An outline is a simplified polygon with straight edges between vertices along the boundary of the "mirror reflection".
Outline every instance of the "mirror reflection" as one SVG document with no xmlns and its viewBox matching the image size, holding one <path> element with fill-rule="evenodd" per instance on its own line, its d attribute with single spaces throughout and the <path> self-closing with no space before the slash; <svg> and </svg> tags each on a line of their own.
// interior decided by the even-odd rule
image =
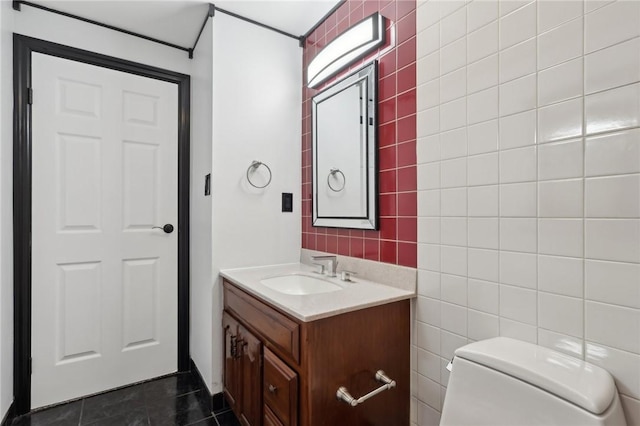
<svg viewBox="0 0 640 426">
<path fill-rule="evenodd" d="M 312 142 L 313 160 L 312 164 L 313 186 L 313 226 L 365 229 L 377 229 L 377 124 L 376 109 L 377 61 L 369 65 L 329 87 L 317 95 L 312 100 L 312 109 L 313 135 Z"/>
</svg>

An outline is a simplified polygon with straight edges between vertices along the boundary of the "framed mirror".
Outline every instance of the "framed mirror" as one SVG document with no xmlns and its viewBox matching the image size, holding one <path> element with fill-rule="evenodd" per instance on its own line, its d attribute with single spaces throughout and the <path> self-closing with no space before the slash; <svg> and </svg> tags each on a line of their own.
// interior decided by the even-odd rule
<svg viewBox="0 0 640 426">
<path fill-rule="evenodd" d="M 332 227 L 374 230 L 378 229 L 377 130 L 377 60 L 330 86 L 312 98 L 312 198 L 313 202 L 312 225 L 318 227 Z"/>
</svg>

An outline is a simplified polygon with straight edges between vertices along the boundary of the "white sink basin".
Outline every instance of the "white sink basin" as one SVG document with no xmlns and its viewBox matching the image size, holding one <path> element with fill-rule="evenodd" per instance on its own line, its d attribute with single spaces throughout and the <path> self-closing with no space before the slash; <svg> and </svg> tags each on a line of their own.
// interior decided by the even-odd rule
<svg viewBox="0 0 640 426">
<path fill-rule="evenodd" d="M 307 295 L 331 292 L 342 290 L 343 288 L 322 278 L 316 277 L 309 275 L 293 273 L 295 274 L 289 274 L 261 279 L 260 283 L 269 288 L 284 294 L 295 295 Z"/>
</svg>

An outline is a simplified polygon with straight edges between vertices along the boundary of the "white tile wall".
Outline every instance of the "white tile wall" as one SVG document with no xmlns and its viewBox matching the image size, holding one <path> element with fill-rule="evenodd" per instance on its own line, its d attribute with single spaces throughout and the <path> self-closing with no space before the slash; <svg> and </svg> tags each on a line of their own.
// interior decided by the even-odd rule
<svg viewBox="0 0 640 426">
<path fill-rule="evenodd" d="M 436 214 L 435 216 L 466 216 L 467 208 L 467 190 L 466 186 L 461 188 L 453 188 L 441 190 L 440 195 L 441 200 L 440 215 Z"/>
<path fill-rule="evenodd" d="M 549 144 L 544 143 L 539 146 L 538 167 L 538 180 L 577 178 L 583 177 L 583 143 L 581 139 L 565 141 Z"/>
<path fill-rule="evenodd" d="M 500 215 L 503 217 L 536 217 L 536 182 L 529 182 L 527 183 L 505 184 L 500 186 Z"/>
<path fill-rule="evenodd" d="M 467 31 L 471 32 L 488 24 L 495 21 L 498 17 L 498 2 L 494 0 L 486 0 L 488 1 L 476 2 L 468 5 L 467 10 L 467 14 L 468 18 L 467 23 Z"/>
<path fill-rule="evenodd" d="M 416 329 L 417 338 L 412 422 L 419 425 L 437 425 L 449 376 L 444 367 L 456 348 L 468 342 L 503 335 L 543 345 L 602 366 L 614 375 L 629 422 L 640 424 L 640 1 L 556 0 L 552 1 L 480 0 L 461 1 L 425 0 L 417 2 L 417 42 L 419 275 Z"/>
<path fill-rule="evenodd" d="M 492 249 L 499 249 L 499 218 L 476 218 L 472 217 L 468 219 L 468 246 L 472 247 Z M 471 264 L 471 258 L 469 263 Z"/>
<path fill-rule="evenodd" d="M 587 260 L 585 266 L 585 270 L 587 278 L 585 282 L 585 295 L 586 299 L 635 308 L 640 308 L 640 287 L 638 284 L 640 281 L 640 264 L 613 262 L 608 262 L 592 260 Z M 610 285 L 613 281 L 617 285 Z"/>
<path fill-rule="evenodd" d="M 634 175 L 612 176 L 585 179 L 585 216 L 595 218 L 599 217 L 604 218 L 636 218 L 640 217 L 640 175 Z"/>
<path fill-rule="evenodd" d="M 635 1 L 616 1 L 606 6 L 591 13 L 587 13 L 584 18 L 585 22 L 585 53 L 589 53 L 618 43 L 639 36 L 640 34 L 640 27 L 637 23 L 638 16 L 640 12 L 640 3 Z"/>
<path fill-rule="evenodd" d="M 517 251 L 522 252 L 535 253 L 537 245 L 536 237 L 537 227 L 536 219 L 532 218 L 500 218 L 500 248 L 503 250 Z"/>
<path fill-rule="evenodd" d="M 497 315 L 499 311 L 499 285 L 494 282 L 484 281 L 469 279 L 468 286 L 468 298 L 469 308 L 488 313 Z"/>
<path fill-rule="evenodd" d="M 468 34 L 467 39 L 468 48 L 467 51 L 467 60 L 469 64 L 480 59 L 497 52 L 498 50 L 498 22 L 494 20 L 494 22 Z"/>
<path fill-rule="evenodd" d="M 575 257 L 582 255 L 583 247 L 583 219 L 538 219 L 538 252 L 541 254 Z"/>
<path fill-rule="evenodd" d="M 640 84 L 634 84 L 589 95 L 585 97 L 585 119 L 588 134 L 591 134 L 627 128 L 637 127 L 640 121 L 640 105 L 637 100 L 640 90 Z"/>
<path fill-rule="evenodd" d="M 467 116 L 468 124 L 470 125 L 486 121 L 497 118 L 498 114 L 498 89 L 494 87 L 469 95 L 467 98 Z"/>
<path fill-rule="evenodd" d="M 535 146 L 500 151 L 500 162 L 499 166 L 500 182 L 505 183 L 535 181 L 536 173 L 536 152 L 537 150 Z"/>
<path fill-rule="evenodd" d="M 500 49 L 504 49 L 515 44 L 536 36 L 536 4 L 532 1 L 531 3 L 511 13 L 504 15 L 499 21 L 500 30 L 499 41 Z"/>
<path fill-rule="evenodd" d="M 530 75 L 507 82 L 499 86 L 500 100 L 499 108 L 500 116 L 504 116 L 520 112 L 534 108 L 536 105 L 536 74 Z"/>
<path fill-rule="evenodd" d="M 582 97 L 539 108 L 538 113 L 538 141 L 541 143 L 573 137 L 579 137 L 582 133 L 582 114 L 583 106 Z"/>
<path fill-rule="evenodd" d="M 583 74 L 583 63 L 582 58 L 578 58 L 541 71 L 538 76 L 538 105 L 548 105 L 553 103 L 578 97 L 582 94 L 583 89 L 581 79 L 576 79 L 575 76 Z"/>
<path fill-rule="evenodd" d="M 525 112 L 500 118 L 499 123 L 499 133 L 500 149 L 505 150 L 511 148 L 515 148 L 534 145 L 536 140 L 536 109 Z"/>
<path fill-rule="evenodd" d="M 456 246 L 467 246 L 467 222 L 466 218 L 452 217 L 441 217 L 440 230 L 441 234 L 440 243 L 442 244 Z"/>
<path fill-rule="evenodd" d="M 538 270 L 538 289 L 542 291 L 576 297 L 582 297 L 584 293 L 583 285 L 584 279 L 584 262 L 582 258 L 577 258 L 539 255 L 537 264 Z M 593 288 L 594 297 L 601 292 L 603 287 L 607 287 L 608 280 L 601 281 L 597 280 L 592 284 Z M 605 273 L 605 268 L 593 269 Z M 600 265 L 594 265 L 593 268 L 597 268 Z"/>
<path fill-rule="evenodd" d="M 499 62 L 497 53 L 470 64 L 467 68 L 465 78 L 467 78 L 467 90 L 470 94 L 496 86 L 498 77 L 498 66 Z"/>
<path fill-rule="evenodd" d="M 497 167 L 499 159 L 497 153 L 488 153 L 469 157 L 468 162 L 468 182 L 469 186 L 497 184 L 499 180 L 499 171 Z"/>
<path fill-rule="evenodd" d="M 469 278 L 473 278 L 490 281 L 497 282 L 499 278 L 499 268 L 500 262 L 498 250 L 492 250 L 472 249 L 470 248 L 468 252 L 468 274 Z"/>
<path fill-rule="evenodd" d="M 581 299 L 547 293 L 541 291 L 538 295 L 538 327 L 556 332 L 578 337 L 583 337 L 584 324 L 583 321 L 583 300 Z"/>
<path fill-rule="evenodd" d="M 439 102 L 444 103 L 462 97 L 466 94 L 466 68 L 460 68 L 460 69 L 443 76 L 440 79 L 440 95 Z"/>
<path fill-rule="evenodd" d="M 558 333 L 540 328 L 538 328 L 538 344 L 542 346 L 551 348 L 560 352 L 579 358 L 583 358 L 583 344 L 582 339 Z"/>
<path fill-rule="evenodd" d="M 586 138 L 585 145 L 585 175 L 589 177 L 596 176 L 610 175 L 632 173 L 636 173 L 640 172 L 640 131 L 637 129 L 616 133 L 612 133 L 599 136 Z"/>
<path fill-rule="evenodd" d="M 588 258 L 626 262 L 640 262 L 640 244 L 637 243 L 640 239 L 640 222 L 636 219 L 587 219 L 585 229 L 585 256 Z"/>
<path fill-rule="evenodd" d="M 499 188 L 496 184 L 487 186 L 469 187 L 468 190 L 468 216 L 485 216 L 494 217 L 498 215 L 499 203 Z"/>
<path fill-rule="evenodd" d="M 619 44 L 597 51 L 585 56 L 585 67 L 588 71 L 585 75 L 585 93 L 589 94 L 635 82 L 637 81 L 640 74 L 640 41 L 637 37 L 626 42 Z"/>
<path fill-rule="evenodd" d="M 494 315 L 490 315 L 482 312 L 469 309 L 468 312 L 468 335 L 470 339 L 481 340 L 499 336 L 499 318 Z"/>
<path fill-rule="evenodd" d="M 462 306 L 466 306 L 467 302 L 467 278 L 462 276 L 442 274 L 441 283 L 441 299 L 444 301 Z"/>
<path fill-rule="evenodd" d="M 583 19 L 575 19 L 547 32 L 540 33 L 537 38 L 538 51 L 537 62 L 537 66 L 538 70 L 542 70 L 552 66 L 583 55 Z M 567 4 L 568 2 L 557 2 Z"/>
<path fill-rule="evenodd" d="M 537 272 L 536 257 L 534 254 L 502 251 L 504 252 L 499 253 L 500 261 L 500 270 L 499 279 L 501 283 L 533 289 L 536 289 Z"/>
<path fill-rule="evenodd" d="M 539 217 L 564 217 L 569 218 L 574 217 L 578 218 L 582 217 L 584 200 L 583 193 L 583 179 L 567 179 L 563 180 L 538 182 L 538 213 Z"/>
<path fill-rule="evenodd" d="M 582 16 L 583 10 L 583 5 L 581 1 L 543 1 L 538 3 L 538 32 L 543 33 L 560 25 L 565 22 L 569 21 Z"/>
</svg>

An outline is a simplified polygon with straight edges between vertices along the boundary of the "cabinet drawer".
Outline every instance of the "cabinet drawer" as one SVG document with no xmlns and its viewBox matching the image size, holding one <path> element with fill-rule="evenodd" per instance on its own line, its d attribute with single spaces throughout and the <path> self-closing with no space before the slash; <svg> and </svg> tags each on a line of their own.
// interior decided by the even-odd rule
<svg viewBox="0 0 640 426">
<path fill-rule="evenodd" d="M 282 352 L 282 355 L 290 357 L 298 364 L 300 360 L 300 337 L 299 325 L 295 322 L 279 312 L 229 283 L 225 280 L 224 285 L 224 308 L 232 312 L 248 326 L 263 337 L 267 341 L 267 346 L 271 345 L 278 351 Z"/>
<path fill-rule="evenodd" d="M 263 398 L 266 405 L 280 421 L 283 425 L 290 426 L 297 426 L 298 396 L 298 379 L 297 374 L 275 355 L 266 348 L 264 352 L 263 389 Z"/>
</svg>

